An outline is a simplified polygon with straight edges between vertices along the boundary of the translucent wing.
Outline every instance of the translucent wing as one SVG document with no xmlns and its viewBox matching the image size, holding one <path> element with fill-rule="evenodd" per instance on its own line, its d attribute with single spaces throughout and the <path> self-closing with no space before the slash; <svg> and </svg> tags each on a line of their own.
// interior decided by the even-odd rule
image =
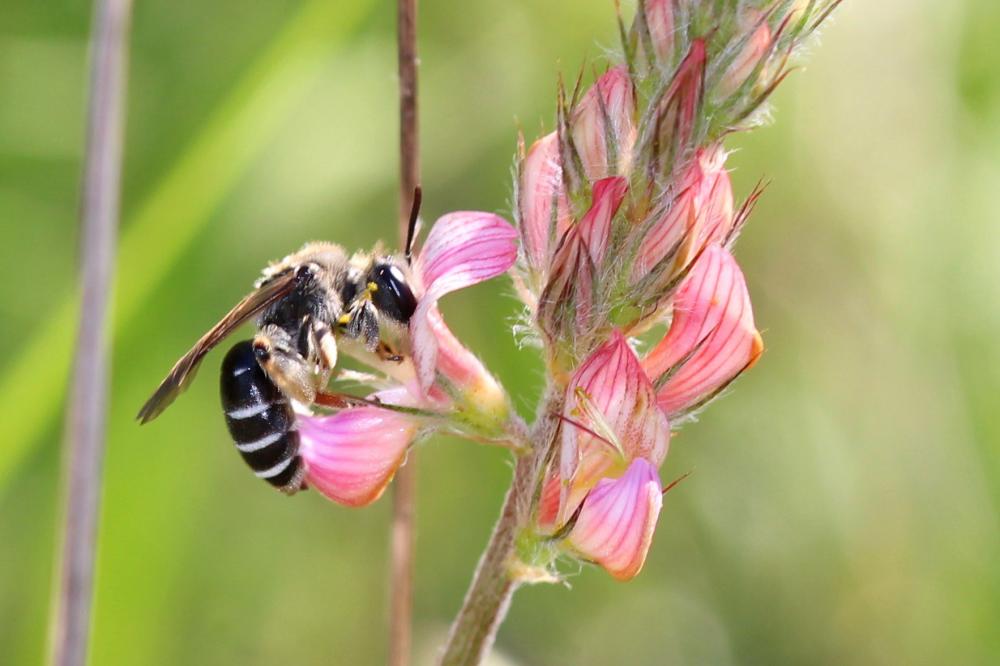
<svg viewBox="0 0 1000 666">
<path fill-rule="evenodd" d="M 309 269 L 303 267 L 296 270 L 292 270 L 270 277 L 253 292 L 244 298 L 204 335 L 197 342 L 192 349 L 179 360 L 154 393 L 143 406 L 136 417 L 142 425 L 157 417 L 191 382 L 204 356 L 213 348 L 239 326 L 291 292 Z"/>
</svg>

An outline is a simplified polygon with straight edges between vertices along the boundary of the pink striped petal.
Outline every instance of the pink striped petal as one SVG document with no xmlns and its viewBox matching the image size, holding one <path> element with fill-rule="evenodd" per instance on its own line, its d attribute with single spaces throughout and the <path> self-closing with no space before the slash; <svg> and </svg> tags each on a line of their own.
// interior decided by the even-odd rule
<svg viewBox="0 0 1000 666">
<path fill-rule="evenodd" d="M 560 507 L 561 483 L 558 476 L 554 471 L 550 471 L 545 480 L 539 500 L 537 515 L 537 526 L 540 533 L 545 534 L 550 534 L 556 530 Z"/>
<path fill-rule="evenodd" d="M 588 178 L 592 181 L 620 173 L 625 173 L 630 163 L 636 132 L 635 123 L 636 103 L 634 90 L 626 66 L 611 67 L 584 95 L 574 110 L 572 122 L 572 135 L 574 144 Z"/>
<path fill-rule="evenodd" d="M 673 319 L 668 333 L 643 361 L 643 367 L 650 377 L 658 378 L 669 372 L 673 372 L 657 392 L 657 403 L 671 417 L 695 406 L 721 389 L 758 358 L 764 346 L 754 323 L 751 303 L 743 275 L 731 254 L 720 246 L 714 245 L 706 249 L 683 282 L 675 299 Z"/>
<path fill-rule="evenodd" d="M 656 467 L 646 459 L 638 458 L 632 462 L 625 474 L 617 479 L 602 479 L 586 497 L 578 518 L 567 539 L 567 545 L 580 556 L 598 563 L 617 579 L 628 580 L 638 574 L 644 563 L 662 505 L 662 492 Z"/>
<path fill-rule="evenodd" d="M 572 378 L 567 389 L 563 418 L 571 421 L 563 424 L 559 474 L 565 485 L 561 514 L 564 519 L 575 510 L 583 496 L 604 476 L 619 471 L 633 458 L 643 457 L 659 466 L 667 454 L 670 432 L 668 422 L 663 413 L 654 407 L 656 400 L 654 390 L 639 361 L 621 333 L 616 330 L 609 342 L 594 352 L 580 367 Z"/>
<path fill-rule="evenodd" d="M 652 227 L 644 240 L 633 269 L 633 278 L 637 279 L 647 274 L 672 252 L 677 251 L 672 269 L 682 268 L 708 244 L 722 241 L 731 230 L 734 222 L 734 207 L 731 180 L 724 167 L 726 155 L 720 144 L 698 151 L 691 165 L 681 178 L 679 193 L 666 212 Z"/>
<path fill-rule="evenodd" d="M 421 385 L 426 391 L 434 381 L 438 356 L 439 340 L 431 314 L 436 308 L 437 300 L 447 293 L 473 285 L 504 273 L 513 265 L 517 255 L 517 231 L 498 215 L 479 212 L 457 212 L 445 215 L 435 223 L 415 263 L 415 272 L 425 291 L 419 298 L 418 306 L 410 322 L 411 339 L 414 359 Z"/>
<path fill-rule="evenodd" d="M 657 126 L 669 134 L 660 138 L 668 140 L 677 148 L 686 147 L 690 141 L 694 127 L 696 115 L 700 107 L 703 89 L 703 81 L 707 60 L 706 42 L 704 38 L 696 38 L 692 42 L 687 54 L 679 65 L 672 81 L 664 92 L 659 104 Z"/>
<path fill-rule="evenodd" d="M 553 132 L 535 142 L 529 150 L 522 163 L 519 187 L 519 203 L 521 230 L 525 253 L 530 267 L 542 274 L 547 269 L 554 242 L 561 238 L 570 225 L 572 220 L 563 182 L 557 133 Z"/>
<path fill-rule="evenodd" d="M 592 204 L 590 208 L 581 220 L 579 224 L 580 235 L 587 248 L 592 260 L 595 265 L 599 265 L 603 261 L 611 231 L 613 217 L 617 212 L 629 187 L 626 179 L 619 177 L 612 177 L 599 180 L 593 184 Z"/>
<path fill-rule="evenodd" d="M 354 507 L 366 505 L 378 499 L 405 458 L 407 448 L 416 435 L 418 424 L 411 417 L 384 409 L 373 407 L 358 407 L 344 410 L 330 416 L 313 417 L 298 416 L 298 426 L 301 440 L 300 454 L 307 470 L 306 477 L 307 484 L 335 502 Z"/>
</svg>

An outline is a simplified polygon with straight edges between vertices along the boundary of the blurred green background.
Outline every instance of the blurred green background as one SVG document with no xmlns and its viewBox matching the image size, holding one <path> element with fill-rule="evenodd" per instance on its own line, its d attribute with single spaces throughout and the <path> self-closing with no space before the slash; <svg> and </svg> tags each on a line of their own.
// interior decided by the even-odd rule
<svg viewBox="0 0 1000 666">
<path fill-rule="evenodd" d="M 561 585 L 521 590 L 498 640 L 497 659 L 511 664 L 1000 664 L 1000 341 L 1000 250 L 996 196 L 1000 181 L 1000 9 L 995 1 L 848 0 L 776 97 L 776 125 L 734 139 L 731 163 L 739 197 L 764 175 L 772 182 L 738 248 L 769 351 L 735 390 L 675 438 L 663 479 L 695 473 L 668 496 L 649 561 L 639 579 L 625 585 L 590 567 Z M 228 441 L 217 398 L 217 351 L 190 392 L 154 424 L 140 429 L 131 418 L 177 356 L 243 294 L 263 264 L 315 238 L 363 248 L 394 234 L 396 163 L 394 2 L 144 0 L 135 9 L 107 459 L 92 649 L 92 664 L 377 664 L 384 661 L 388 500 L 362 510 L 343 510 L 311 492 L 286 500 L 250 475 Z M 74 295 L 89 5 L 81 0 L 7 0 L 0 14 L 0 320 L 0 424 L 0 664 L 34 664 L 43 661 L 53 574 L 65 384 L 75 326 Z M 425 218 L 463 207 L 506 212 L 516 126 L 532 136 L 552 126 L 556 74 L 601 56 L 615 41 L 612 0 L 421 3 L 421 97 Z M 424 446 L 419 455 L 419 531 L 415 610 L 418 663 L 428 662 L 460 601 L 510 478 L 508 458 L 498 450 L 443 439 Z M 508 332 L 515 306 L 507 284 L 497 281 L 445 299 L 445 314 L 529 411 L 542 373 L 531 351 L 517 351 Z"/>
</svg>

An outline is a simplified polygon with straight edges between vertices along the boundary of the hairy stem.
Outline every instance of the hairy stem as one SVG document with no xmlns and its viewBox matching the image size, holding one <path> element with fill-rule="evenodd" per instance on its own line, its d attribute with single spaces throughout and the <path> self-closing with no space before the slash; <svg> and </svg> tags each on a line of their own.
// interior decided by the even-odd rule
<svg viewBox="0 0 1000 666">
<path fill-rule="evenodd" d="M 528 526 L 532 516 L 532 506 L 535 494 L 558 429 L 558 420 L 552 416 L 561 412 L 562 392 L 550 387 L 541 402 L 536 422 L 528 434 L 529 451 L 517 459 L 511 485 L 508 491 L 498 520 L 485 550 L 481 557 L 461 608 L 452 625 L 440 662 L 441 666 L 471 666 L 479 663 L 493 644 L 498 629 L 506 614 L 512 596 L 518 585 L 516 545 L 519 534 Z"/>
<path fill-rule="evenodd" d="M 390 559 L 390 588 L 388 655 L 387 663 L 391 666 L 405 666 L 409 663 L 412 638 L 412 600 L 415 529 L 416 451 L 410 450 L 407 463 L 397 473 L 394 485 Z M 399 85 L 400 151 L 400 181 L 399 185 L 398 236 L 401 249 L 408 241 L 408 224 L 415 190 L 419 183 L 419 159 L 417 89 L 416 0 L 397 0 L 397 40 Z"/>
<path fill-rule="evenodd" d="M 72 384 L 66 428 L 65 509 L 60 579 L 51 625 L 52 663 L 57 666 L 81 666 L 86 662 L 93 591 L 93 579 L 103 457 L 108 383 L 108 329 L 107 324 L 118 224 L 127 40 L 131 0 L 98 0 L 95 9 L 92 45 L 87 140 L 81 213 L 82 252 L 81 257 L 82 299 Z"/>
</svg>

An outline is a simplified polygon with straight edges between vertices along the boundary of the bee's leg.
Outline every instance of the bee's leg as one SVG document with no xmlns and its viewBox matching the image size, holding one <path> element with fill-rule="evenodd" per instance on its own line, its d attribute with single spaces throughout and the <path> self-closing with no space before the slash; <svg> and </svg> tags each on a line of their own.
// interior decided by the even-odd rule
<svg viewBox="0 0 1000 666">
<path fill-rule="evenodd" d="M 373 399 L 368 399 L 341 393 L 337 393 L 319 392 L 315 398 L 315 404 L 335 409 L 344 409 L 350 407 L 355 407 L 365 405 L 376 405 L 381 404 L 377 398 Z"/>
<path fill-rule="evenodd" d="M 328 370 L 332 370 L 336 367 L 338 356 L 338 351 L 336 339 L 332 330 L 326 323 L 314 319 L 312 326 L 312 330 L 320 363 Z"/>
<path fill-rule="evenodd" d="M 292 339 L 286 331 L 273 324 L 263 327 L 254 338 L 253 347 L 259 365 L 283 393 L 305 404 L 311 404 L 316 393 L 315 376 L 313 370 L 314 364 L 301 355 L 297 349 L 298 341 Z"/>
</svg>

